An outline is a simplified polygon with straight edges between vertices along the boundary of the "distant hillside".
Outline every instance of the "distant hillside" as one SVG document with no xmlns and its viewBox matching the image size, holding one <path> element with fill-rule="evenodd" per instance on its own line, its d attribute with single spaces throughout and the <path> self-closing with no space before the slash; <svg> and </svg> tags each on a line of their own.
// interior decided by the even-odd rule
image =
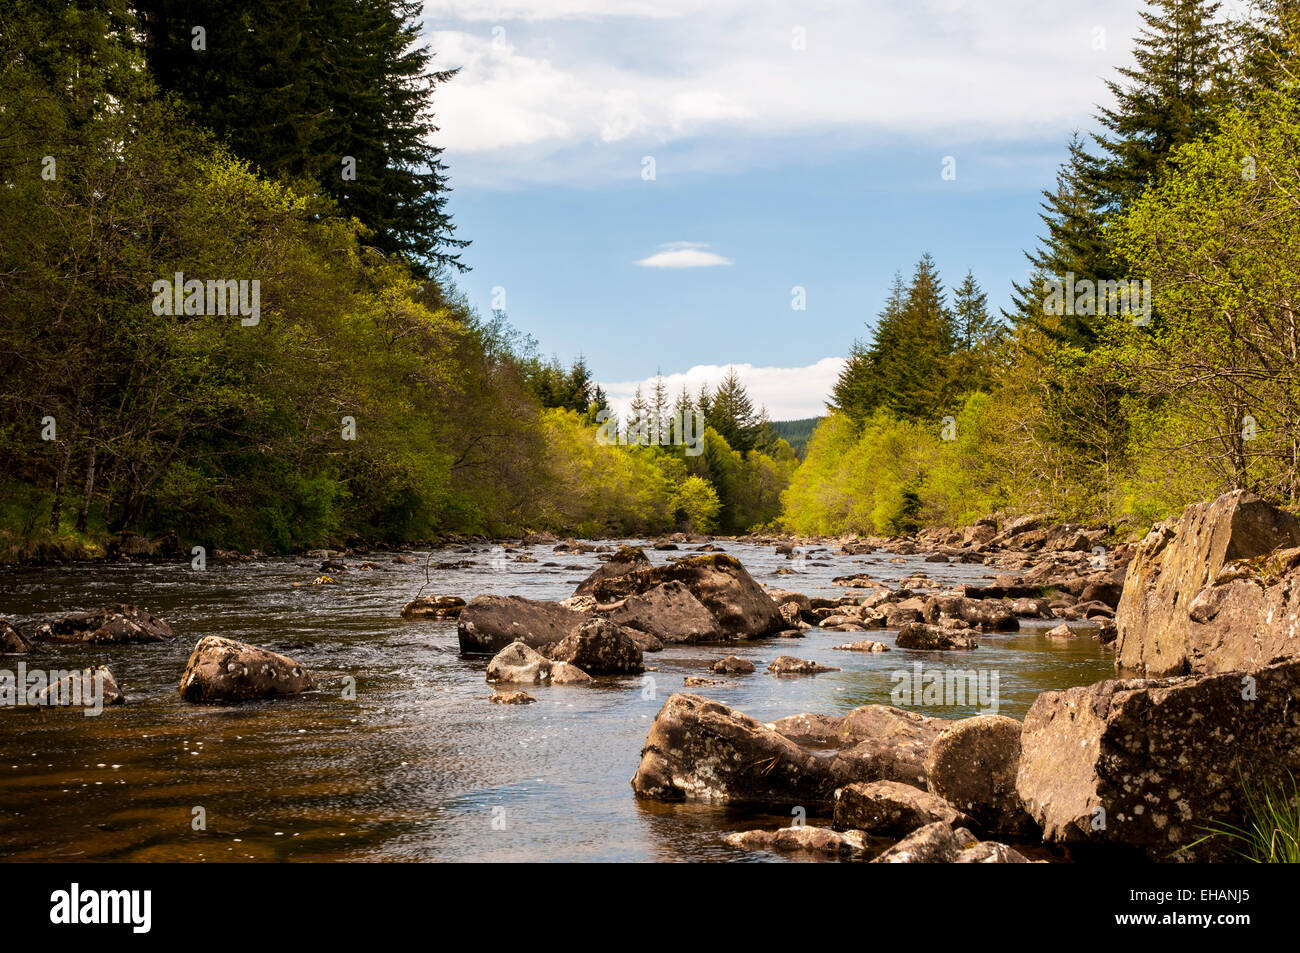
<svg viewBox="0 0 1300 953">
<path fill-rule="evenodd" d="M 771 426 L 779 436 L 788 442 L 801 458 L 805 455 L 807 443 L 816 425 L 823 418 L 816 417 L 797 420 L 772 422 Z"/>
</svg>

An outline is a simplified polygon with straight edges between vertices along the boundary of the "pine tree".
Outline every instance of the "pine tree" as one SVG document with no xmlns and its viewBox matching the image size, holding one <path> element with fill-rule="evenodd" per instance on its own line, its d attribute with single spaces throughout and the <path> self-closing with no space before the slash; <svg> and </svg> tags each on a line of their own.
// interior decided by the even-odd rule
<svg viewBox="0 0 1300 953">
<path fill-rule="evenodd" d="M 403 255 L 425 274 L 442 266 L 461 267 L 458 255 L 467 242 L 457 239 L 446 205 L 449 188 L 441 147 L 434 146 L 433 93 L 456 72 L 431 69 L 432 53 L 419 42 L 420 5 L 412 0 L 284 0 L 270 5 L 260 0 L 137 0 L 149 67 L 162 88 L 181 97 L 198 123 L 212 130 L 240 156 L 269 176 L 313 180 L 346 216 L 356 217 L 375 232 L 369 243 L 386 253 Z M 204 49 L 196 51 L 194 27 L 202 27 Z"/>
<path fill-rule="evenodd" d="M 972 272 L 968 271 L 963 281 L 954 291 L 953 313 L 956 347 L 952 365 L 953 395 L 976 390 L 987 390 L 991 385 L 995 351 L 1003 336 L 1005 328 L 998 320 L 990 315 L 987 308 L 987 296 L 976 281 Z"/>
<path fill-rule="evenodd" d="M 714 392 L 712 399 L 710 424 L 727 442 L 732 449 L 743 452 L 753 449 L 759 428 L 759 417 L 734 367 L 729 367 L 727 374 Z"/>
<path fill-rule="evenodd" d="M 669 399 L 666 385 L 661 373 L 657 373 L 649 402 L 649 412 L 651 419 L 651 442 L 658 445 L 668 444 L 671 437 L 668 424 L 669 404 Z"/>
</svg>

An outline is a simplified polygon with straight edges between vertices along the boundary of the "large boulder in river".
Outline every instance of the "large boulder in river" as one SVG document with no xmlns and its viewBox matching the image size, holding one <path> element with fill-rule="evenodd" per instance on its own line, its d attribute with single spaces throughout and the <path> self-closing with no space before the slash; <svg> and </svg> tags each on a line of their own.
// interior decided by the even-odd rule
<svg viewBox="0 0 1300 953">
<path fill-rule="evenodd" d="M 592 675 L 633 674 L 644 671 L 642 651 L 635 642 L 618 626 L 604 619 L 586 621 L 575 631 L 548 650 L 549 657 L 556 661 L 567 662 Z"/>
<path fill-rule="evenodd" d="M 545 682 L 550 678 L 552 661 L 522 642 L 514 642 L 504 648 L 493 657 L 486 670 L 486 680 L 494 683 L 535 684 Z"/>
<path fill-rule="evenodd" d="M 472 600 L 458 615 L 458 637 L 461 652 L 467 654 L 494 654 L 516 641 L 537 648 L 560 642 L 591 618 L 586 614 L 574 611 L 556 603 L 536 601 L 517 596 L 482 595 Z"/>
<path fill-rule="evenodd" d="M 185 671 L 180 681 L 180 693 L 185 700 L 193 702 L 218 702 L 248 700 L 313 691 L 315 686 L 310 674 L 298 663 L 289 657 L 238 641 L 216 636 L 208 636 L 198 642 L 189 658 Z"/>
<path fill-rule="evenodd" d="M 652 565 L 640 547 L 626 546 L 621 548 L 600 565 L 593 573 L 578 586 L 574 593 L 575 596 L 593 595 L 597 584 L 603 580 L 624 575 L 634 570 L 648 568 Z"/>
<path fill-rule="evenodd" d="M 721 641 L 725 635 L 713 616 L 681 581 L 671 580 L 643 593 L 631 596 L 611 607 L 601 607 L 599 611 L 615 624 L 638 630 L 654 636 L 667 644 Z"/>
<path fill-rule="evenodd" d="M 891 780 L 907 784 L 923 790 L 927 787 L 925 760 L 932 744 L 950 722 L 892 706 L 873 704 L 858 707 L 843 717 L 838 728 L 842 746 L 830 765 L 833 781 L 839 786 L 859 781 Z"/>
<path fill-rule="evenodd" d="M 917 622 L 905 622 L 899 628 L 895 643 L 898 647 L 922 650 L 970 650 L 978 647 L 977 634 L 974 629 L 958 630 Z"/>
<path fill-rule="evenodd" d="M 681 582 L 715 619 L 725 639 L 745 639 L 774 633 L 786 627 L 775 603 L 735 558 L 722 553 L 713 553 L 681 560 L 665 566 L 635 569 L 621 575 L 600 580 L 595 585 L 592 593 L 600 603 L 616 602 L 645 592 L 672 581 Z"/>
<path fill-rule="evenodd" d="M 1201 599 L 1200 620 L 1193 620 L 1194 604 L 1229 562 L 1259 558 L 1280 549 L 1300 546 L 1300 520 L 1249 492 L 1237 491 L 1186 508 L 1181 516 L 1157 525 L 1142 541 L 1128 567 L 1116 615 L 1117 635 L 1116 670 L 1154 677 L 1199 672 L 1225 671 L 1261 664 L 1280 654 L 1300 654 L 1300 641 L 1291 637 L 1300 619 L 1300 606 L 1286 594 L 1278 594 L 1274 608 L 1283 615 L 1271 618 L 1263 608 L 1262 585 L 1225 579 L 1224 588 Z M 1262 622 L 1269 632 L 1258 631 Z"/>
<path fill-rule="evenodd" d="M 697 695 L 682 693 L 670 695 L 650 727 L 639 765 L 630 783 L 639 797 L 663 800 L 704 799 L 722 803 L 773 802 L 794 806 L 826 801 L 831 791 L 825 761 L 758 721 L 726 706 Z"/>
<path fill-rule="evenodd" d="M 928 790 L 968 815 L 984 831 L 1012 834 L 1027 833 L 1033 824 L 1023 808 L 1016 788 L 1021 748 L 1021 723 L 1009 717 L 997 715 L 982 715 L 953 722 L 940 733 L 931 746 L 925 761 Z"/>
<path fill-rule="evenodd" d="M 1300 659 L 1290 659 L 1245 673 L 1112 681 L 1040 694 L 1025 718 L 1016 790 L 1047 841 L 1129 846 L 1141 849 L 1153 860 L 1169 860 L 1176 850 L 1201 838 L 1212 823 L 1244 826 L 1245 788 L 1258 792 L 1300 774 Z M 1180 860 L 1219 860 L 1228 856 L 1234 845 L 1217 837 L 1172 858 Z"/>
<path fill-rule="evenodd" d="M 7 621 L 0 619 L 0 654 L 22 654 L 30 651 L 32 644 L 22 633 L 19 629 Z"/>
<path fill-rule="evenodd" d="M 167 641 L 174 638 L 174 632 L 167 623 L 146 610 L 133 605 L 115 604 L 97 610 L 71 614 L 37 626 L 34 635 L 37 640 L 64 643 L 143 643 Z"/>
</svg>

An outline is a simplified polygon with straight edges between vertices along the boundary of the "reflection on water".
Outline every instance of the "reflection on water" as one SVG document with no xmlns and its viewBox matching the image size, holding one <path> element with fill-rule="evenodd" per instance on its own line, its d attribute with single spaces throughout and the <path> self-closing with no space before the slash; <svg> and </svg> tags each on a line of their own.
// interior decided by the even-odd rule
<svg viewBox="0 0 1300 953">
<path fill-rule="evenodd" d="M 179 636 L 173 644 L 89 647 L 41 644 L 25 659 L 30 669 L 109 664 L 128 700 L 91 719 L 78 711 L 0 710 L 0 858 L 22 860 L 572 860 L 613 861 L 773 859 L 733 850 L 720 842 L 726 831 L 788 825 L 790 813 L 638 802 L 628 785 L 650 723 L 666 697 L 720 656 L 734 653 L 755 661 L 758 673 L 699 691 L 765 721 L 804 711 L 836 713 L 867 703 L 889 703 L 894 672 L 921 658 L 930 667 L 993 670 L 1000 676 L 1001 712 L 1021 718 L 1038 692 L 1107 678 L 1112 662 L 1090 638 L 1057 644 L 1033 631 L 983 637 L 976 652 L 943 655 L 896 650 L 881 654 L 834 652 L 833 645 L 867 636 L 892 644 L 893 634 L 811 633 L 806 638 L 714 647 L 680 647 L 647 656 L 657 697 L 646 698 L 640 678 L 602 679 L 594 686 L 535 687 L 536 705 L 489 705 L 484 659 L 459 656 L 454 622 L 404 622 L 397 614 L 424 581 L 423 553 L 417 565 L 397 565 L 386 555 L 371 557 L 382 568 L 339 575 L 340 585 L 293 587 L 318 575 L 318 560 L 285 558 L 192 572 L 187 564 L 0 570 L 0 610 L 29 632 L 36 619 L 121 601 L 142 605 L 169 621 Z M 291 654 L 314 672 L 320 691 L 294 699 L 226 707 L 182 703 L 176 684 L 196 640 L 215 633 Z M 594 555 L 558 555 L 548 545 L 529 549 L 536 563 L 501 562 L 484 546 L 437 552 L 435 560 L 470 559 L 475 567 L 437 572 L 425 594 L 512 593 L 540 599 L 563 599 L 598 562 Z M 854 558 L 817 553 L 794 563 L 764 547 L 725 542 L 761 583 L 815 595 L 841 595 L 831 577 L 859 571 L 891 583 L 920 569 L 945 582 L 975 581 L 989 574 L 984 566 L 893 563 L 888 553 Z M 779 654 L 792 654 L 844 669 L 814 677 L 775 679 L 762 668 Z M 967 706 L 920 710 L 951 719 L 976 713 Z M 355 701 L 344 698 L 349 676 L 356 679 Z M 8 656 L 0 664 L 12 670 L 20 657 Z M 647 551 L 656 564 L 671 554 Z"/>
</svg>

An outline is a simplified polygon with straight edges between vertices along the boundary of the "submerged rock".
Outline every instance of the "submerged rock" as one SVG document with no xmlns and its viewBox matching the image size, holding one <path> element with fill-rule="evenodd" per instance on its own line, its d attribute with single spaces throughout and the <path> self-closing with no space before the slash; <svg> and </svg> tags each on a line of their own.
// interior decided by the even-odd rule
<svg viewBox="0 0 1300 953">
<path fill-rule="evenodd" d="M 446 595 L 434 597 L 421 597 L 408 602 L 401 611 L 401 617 L 410 620 L 435 619 L 448 619 L 458 617 L 466 605 L 465 600 L 459 597 Z"/>
<path fill-rule="evenodd" d="M 861 652 L 880 653 L 889 651 L 889 646 L 882 642 L 869 640 L 861 640 L 831 647 L 836 650 L 853 651 Z"/>
<path fill-rule="evenodd" d="M 0 654 L 23 654 L 29 652 L 32 646 L 32 642 L 26 638 L 18 628 L 7 621 L 0 619 Z"/>
<path fill-rule="evenodd" d="M 489 699 L 490 702 L 498 704 L 519 705 L 535 703 L 536 699 L 525 691 L 516 691 L 508 692 L 496 691 Z"/>
<path fill-rule="evenodd" d="M 101 666 L 67 674 L 38 692 L 32 700 L 34 704 L 42 706 L 70 706 L 85 707 L 91 705 L 97 697 L 104 706 L 125 703 L 125 698 L 108 666 Z"/>
<path fill-rule="evenodd" d="M 315 685 L 309 673 L 293 659 L 249 644 L 216 636 L 207 636 L 198 642 L 190 656 L 179 686 L 182 698 L 192 702 L 215 702 L 249 700 L 304 692 L 314 690 Z"/>
<path fill-rule="evenodd" d="M 141 608 L 126 604 L 114 604 L 95 611 L 71 614 L 38 626 L 34 633 L 37 640 L 65 643 L 144 643 L 166 641 L 174 639 L 174 632 L 166 622 Z"/>
<path fill-rule="evenodd" d="M 716 674 L 739 675 L 752 674 L 755 670 L 754 664 L 746 659 L 731 655 L 713 662 L 708 669 Z"/>
</svg>

